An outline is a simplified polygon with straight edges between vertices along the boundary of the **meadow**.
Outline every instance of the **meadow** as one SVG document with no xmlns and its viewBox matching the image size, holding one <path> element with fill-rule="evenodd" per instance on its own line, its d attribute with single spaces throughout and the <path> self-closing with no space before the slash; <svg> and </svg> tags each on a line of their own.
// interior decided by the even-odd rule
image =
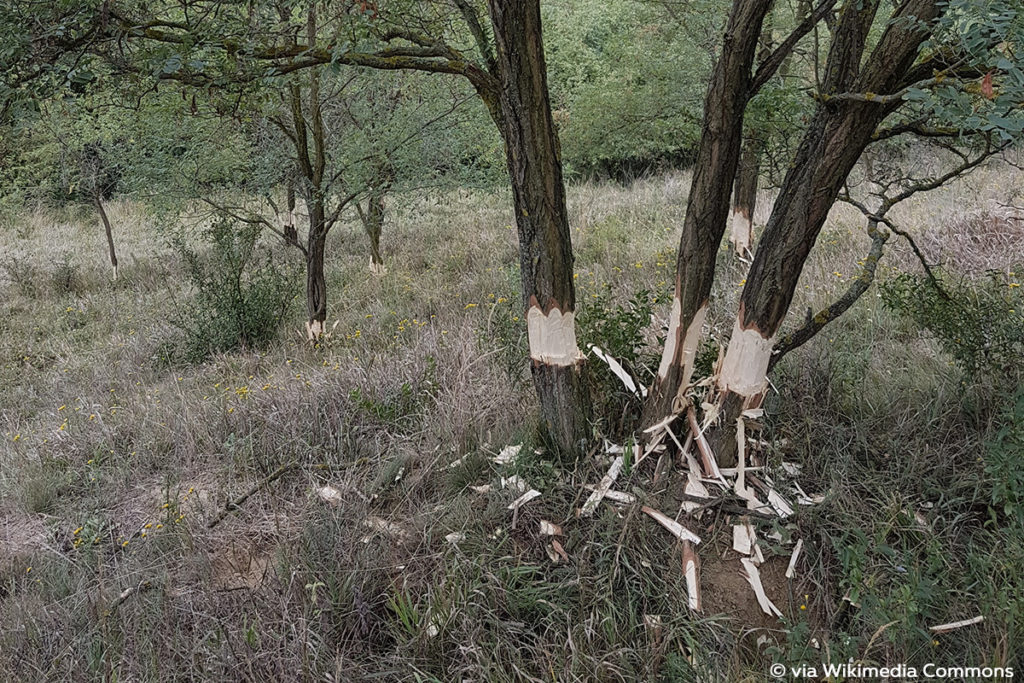
<svg viewBox="0 0 1024 683">
<path fill-rule="evenodd" d="M 328 243 L 329 335 L 316 349 L 304 341 L 301 282 L 282 329 L 271 344 L 191 362 L 176 351 L 194 300 L 180 255 L 168 244 L 168 219 L 126 199 L 108 205 L 121 256 L 120 277 L 112 283 L 101 229 L 90 209 L 27 207 L 0 229 L 0 678 L 8 680 L 392 680 L 445 681 L 696 680 L 767 681 L 774 662 L 1020 666 L 1024 629 L 1024 528 L 1011 504 L 1017 494 L 1002 474 L 1019 461 L 1012 380 L 967 374 L 926 330 L 885 306 L 877 284 L 848 313 L 778 365 L 763 424 L 772 464 L 797 463 L 804 489 L 825 498 L 773 530 L 804 539 L 804 558 L 793 580 L 781 579 L 790 551 L 770 552 L 763 573 L 784 618 L 767 619 L 730 563 L 731 527 L 721 511 L 704 523 L 705 610 L 697 616 L 688 611 L 678 544 L 638 508 L 668 504 L 675 478 L 655 478 L 651 462 L 631 469 L 615 485 L 638 499 L 634 505 L 603 504 L 591 519 L 575 513 L 608 466 L 602 447 L 574 463 L 550 458 L 536 435 L 536 398 L 529 377 L 518 277 L 518 250 L 509 192 L 459 191 L 390 198 L 382 241 L 388 272 L 370 275 L 366 241 L 356 220 L 337 228 Z M 593 342 L 636 309 L 654 314 L 636 343 L 639 380 L 651 382 L 668 307 L 689 176 L 678 172 L 621 185 L 592 182 L 569 185 L 569 200 L 581 329 Z M 951 277 L 979 280 L 997 273 L 1012 297 L 1024 275 L 1024 223 L 1005 206 L 1024 194 L 1024 174 L 995 164 L 895 209 L 892 215 Z M 870 242 L 858 211 L 837 205 L 804 272 L 792 318 L 828 304 L 857 276 Z M 724 340 L 730 331 L 745 268 L 724 245 L 707 323 L 711 339 Z M 633 405 L 611 378 L 598 378 L 623 414 L 604 414 L 594 433 L 622 444 Z M 919 267 L 909 245 L 894 236 L 880 267 L 880 281 Z M 561 526 L 564 557 L 538 531 L 541 519 Z M 980 615 L 984 622 L 937 636 L 927 627 Z M 542 495 L 512 513 L 520 479 Z M 269 236 L 263 242 L 286 265 L 299 257 Z M 494 462 L 507 446 L 523 445 L 509 463 Z M 762 191 L 757 223 L 764 220 L 773 196 Z"/>
</svg>

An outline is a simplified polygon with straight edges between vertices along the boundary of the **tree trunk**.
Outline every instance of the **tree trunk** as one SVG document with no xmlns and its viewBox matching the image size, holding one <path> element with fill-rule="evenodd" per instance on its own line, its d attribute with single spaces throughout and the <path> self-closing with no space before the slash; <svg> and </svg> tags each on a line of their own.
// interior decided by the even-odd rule
<svg viewBox="0 0 1024 683">
<path fill-rule="evenodd" d="M 310 216 L 310 224 L 307 242 L 307 320 L 306 327 L 308 339 L 314 343 L 324 334 L 327 308 L 327 296 L 324 266 L 325 245 L 327 234 L 324 207 L 321 201 L 315 197 L 307 200 Z"/>
<path fill-rule="evenodd" d="M 645 422 L 655 422 L 680 408 L 691 375 L 714 277 L 716 256 L 726 227 L 732 183 L 721 180 L 735 178 L 742 137 L 743 112 L 747 103 L 754 55 L 763 20 L 772 0 L 734 0 L 723 42 L 721 55 L 714 69 L 706 96 L 702 133 L 678 253 L 674 298 L 669 320 L 669 329 L 657 377 L 650 393 Z"/>
<path fill-rule="evenodd" d="M 520 267 L 532 371 L 544 426 L 554 446 L 563 451 L 578 454 L 590 435 L 589 402 L 583 378 L 583 356 L 576 343 L 573 259 L 561 164 L 549 100 L 541 30 L 539 0 L 489 0 L 488 4 L 494 32 L 502 90 L 500 99 L 502 128 L 513 194 L 520 249 Z"/>
<path fill-rule="evenodd" d="M 383 196 L 374 193 L 369 199 L 365 226 L 369 239 L 371 253 L 369 267 L 372 274 L 384 274 L 386 270 L 380 250 L 380 238 L 382 231 L 384 219 Z"/>
<path fill-rule="evenodd" d="M 295 211 L 296 201 L 294 184 L 294 180 L 289 177 L 286 187 L 286 211 L 281 218 L 281 228 L 285 243 L 287 245 L 295 246 L 299 244 L 297 230 L 295 222 Z"/>
<path fill-rule="evenodd" d="M 116 282 L 118 275 L 118 262 L 112 232 L 112 228 L 107 214 L 103 205 L 100 193 L 98 189 L 93 195 L 94 204 L 103 224 L 108 248 L 109 258 L 112 267 L 113 279 Z"/>
<path fill-rule="evenodd" d="M 730 238 L 737 258 L 751 258 L 753 241 L 753 217 L 756 204 L 762 143 L 757 137 L 751 136 L 746 139 L 743 145 L 734 190 Z"/>
<path fill-rule="evenodd" d="M 759 407 L 767 385 L 767 371 L 778 332 L 790 306 L 804 263 L 847 176 L 871 140 L 879 123 L 899 105 L 832 97 L 844 93 L 888 93 L 896 91 L 915 58 L 928 30 L 923 27 L 938 15 L 937 0 L 912 0 L 901 6 L 861 70 L 862 54 L 879 1 L 850 0 L 841 12 L 827 63 L 821 102 L 802 139 L 767 224 L 742 292 L 737 317 L 717 381 L 723 426 L 713 441 L 721 465 L 730 466 L 735 460 L 735 436 L 731 427 L 744 409 Z"/>
<path fill-rule="evenodd" d="M 369 238 L 371 254 L 369 268 L 372 274 L 384 274 L 386 270 L 380 249 L 380 242 L 384 221 L 384 200 L 394 177 L 394 172 L 386 162 L 381 162 L 375 170 L 375 174 L 370 191 L 367 208 L 365 212 L 357 205 L 362 223 Z"/>
</svg>

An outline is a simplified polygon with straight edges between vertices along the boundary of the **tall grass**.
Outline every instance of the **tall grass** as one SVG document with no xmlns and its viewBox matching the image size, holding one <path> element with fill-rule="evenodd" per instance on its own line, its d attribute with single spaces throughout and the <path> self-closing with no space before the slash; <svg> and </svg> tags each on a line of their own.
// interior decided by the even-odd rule
<svg viewBox="0 0 1024 683">
<path fill-rule="evenodd" d="M 1014 663 L 1023 640 L 1021 605 L 1006 598 L 1024 568 L 1019 533 L 991 514 L 986 454 L 1004 397 L 987 395 L 984 380 L 963 377 L 927 335 L 883 309 L 873 291 L 847 315 L 780 366 L 765 428 L 784 458 L 804 464 L 804 488 L 828 494 L 825 503 L 796 517 L 809 557 L 781 623 L 746 626 L 733 614 L 693 616 L 686 609 L 678 548 L 634 509 L 603 508 L 592 521 L 574 518 L 585 483 L 594 483 L 607 465 L 597 456 L 568 469 L 534 454 L 534 400 L 524 359 L 517 248 L 508 195 L 461 191 L 430 197 L 396 197 L 382 238 L 389 274 L 372 278 L 360 226 L 354 221 L 333 233 L 328 249 L 329 338 L 316 350 L 301 342 L 301 291 L 285 334 L 262 350 L 215 355 L 198 366 L 175 360 L 173 318 L 192 302 L 182 270 L 157 219 L 133 202 L 112 202 L 109 209 L 122 259 L 121 280 L 109 282 L 102 230 L 89 214 L 34 209 L 3 233 L 0 301 L 0 659 L 1 677 L 20 680 L 164 679 L 327 680 L 765 680 L 770 661 L 846 660 Z M 655 314 L 645 342 L 654 349 L 667 306 L 689 177 L 677 173 L 631 185 L 587 184 L 569 189 L 580 306 L 624 304 L 640 290 L 649 290 Z M 973 240 L 977 216 L 1001 215 L 998 203 L 1022 178 L 994 168 L 901 209 L 899 220 L 954 268 L 1001 267 L 1024 253 L 1020 240 Z M 856 214 L 837 207 L 802 278 L 793 317 L 822 306 L 844 289 L 869 241 Z M 708 325 L 713 339 L 729 334 L 744 273 L 724 247 Z M 563 525 L 568 562 L 552 563 L 536 530 L 541 518 Z M 506 506 L 519 492 L 500 483 L 514 472 L 544 494 L 513 517 Z M 213 529 L 208 521 L 267 475 L 290 463 L 294 469 L 255 493 Z M 983 626 L 932 639 L 925 626 L 979 613 L 989 617 Z M 666 500 L 641 467 L 617 484 L 648 502 Z M 708 565 L 729 546 L 727 525 L 701 546 Z M 524 442 L 521 459 L 503 468 L 490 460 L 505 445 Z M 914 267 L 905 247 L 893 240 L 891 266 Z M 326 504 L 316 492 L 327 484 L 342 492 L 340 505 Z M 268 242 L 285 262 L 298 255 Z M 852 589 L 860 609 L 842 607 Z M 891 620 L 880 641 L 870 637 Z M 486 495 L 468 486 L 491 484 Z"/>
</svg>

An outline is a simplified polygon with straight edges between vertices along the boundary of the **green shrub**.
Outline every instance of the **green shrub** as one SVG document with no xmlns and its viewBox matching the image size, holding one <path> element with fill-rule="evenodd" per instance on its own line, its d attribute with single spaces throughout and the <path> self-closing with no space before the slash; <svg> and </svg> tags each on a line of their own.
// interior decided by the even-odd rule
<svg viewBox="0 0 1024 683">
<path fill-rule="evenodd" d="M 269 251 L 258 247 L 259 228 L 246 224 L 240 225 L 228 219 L 218 219 L 202 235 L 207 248 L 203 254 L 189 246 L 180 235 L 171 244 L 183 260 L 186 275 L 194 291 L 192 303 L 180 312 L 174 322 L 185 334 L 184 352 L 188 361 L 199 362 L 214 353 L 240 348 L 258 348 L 265 345 L 275 337 L 294 296 L 296 273 L 277 264 Z"/>
<path fill-rule="evenodd" d="M 985 454 L 985 470 L 992 483 L 992 502 L 995 514 L 1003 514 L 1008 523 L 1015 526 L 1019 531 L 1024 531 L 1024 470 L 1021 466 L 1021 461 L 1024 456 L 1024 390 L 1018 390 L 1015 402 L 1007 406 L 999 418 L 1000 427 L 992 439 L 986 443 Z"/>
<path fill-rule="evenodd" d="M 1006 377 L 1016 370 L 1024 356 L 1024 296 L 1013 272 L 990 271 L 987 277 L 979 280 L 957 279 L 939 273 L 940 290 L 924 276 L 903 274 L 884 284 L 881 289 L 884 303 L 888 308 L 909 318 L 935 336 L 941 346 L 965 373 L 972 378 L 979 374 Z"/>
<path fill-rule="evenodd" d="M 638 292 L 624 304 L 612 302 L 610 290 L 604 290 L 580 307 L 578 321 L 579 346 L 586 353 L 592 344 L 617 360 L 638 384 L 647 384 L 654 373 L 660 358 L 656 349 L 648 343 L 646 333 L 651 323 L 653 300 L 652 293 L 644 289 Z M 593 356 L 589 364 L 589 376 L 596 415 L 606 420 L 607 435 L 617 438 L 632 430 L 631 417 L 638 417 L 641 404 L 604 362 Z"/>
</svg>

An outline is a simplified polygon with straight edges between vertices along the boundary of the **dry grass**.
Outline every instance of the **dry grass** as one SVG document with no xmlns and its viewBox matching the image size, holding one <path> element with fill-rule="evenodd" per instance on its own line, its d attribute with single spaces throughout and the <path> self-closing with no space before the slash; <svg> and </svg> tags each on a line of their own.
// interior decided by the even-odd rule
<svg viewBox="0 0 1024 683">
<path fill-rule="evenodd" d="M 796 613 L 770 633 L 786 654 L 758 652 L 755 633 L 725 618 L 693 619 L 686 611 L 677 548 L 636 514 L 605 509 L 591 522 L 573 519 L 582 483 L 595 481 L 604 465 L 598 458 L 569 467 L 533 455 L 533 395 L 523 363 L 516 242 L 506 193 L 453 192 L 439 197 L 399 199 L 384 237 L 389 274 L 369 277 L 364 239 L 354 224 L 339 229 L 329 244 L 330 312 L 339 323 L 323 348 L 312 350 L 299 341 L 300 300 L 287 335 L 267 350 L 222 354 L 197 367 L 163 361 L 176 333 L 169 321 L 189 305 L 183 274 L 157 217 L 126 201 L 109 207 L 122 260 L 121 281 L 110 283 L 102 233 L 88 212 L 36 210 L 2 234 L 0 360 L 0 673 L 17 680 L 165 679 L 326 680 L 763 680 L 771 660 L 817 657 L 805 647 L 812 630 L 838 652 L 857 655 L 882 620 L 899 612 L 903 621 L 874 657 L 893 662 L 923 656 L 921 624 L 995 601 L 997 591 L 957 584 L 979 570 L 962 544 L 985 548 L 979 452 L 990 415 L 965 410 L 962 381 L 928 339 L 884 311 L 873 294 L 780 369 L 770 428 L 792 444 L 785 457 L 806 463 L 809 487 L 832 492 L 828 503 L 797 521 L 808 544 L 813 621 Z M 570 197 L 581 306 L 607 292 L 618 302 L 645 288 L 657 296 L 669 288 L 689 178 L 677 173 L 623 187 L 607 184 L 573 187 Z M 914 226 L 922 244 L 966 274 L 1021 261 L 1020 227 L 997 212 L 996 202 L 1021 186 L 1020 177 L 992 169 L 900 210 L 899 221 Z M 846 286 L 869 242 L 856 214 L 839 206 L 804 274 L 794 311 L 822 306 Z M 1016 657 L 1020 613 L 1006 612 L 926 653 L 959 663 Z M 724 251 L 709 324 L 718 340 L 729 332 L 744 271 Z M 515 492 L 474 493 L 469 484 L 498 483 L 514 471 L 545 494 L 521 512 L 514 530 L 506 506 Z M 541 517 L 564 525 L 571 564 L 553 566 L 534 530 Z M 288 462 L 299 467 L 260 491 L 212 530 L 206 522 L 254 483 Z M 835 623 L 836 608 L 854 578 L 876 589 L 853 622 Z M 920 535 L 904 522 L 906 510 L 934 510 L 932 535 Z M 504 445 L 525 442 L 525 455 L 509 470 L 489 461 Z M 895 575 L 876 550 L 881 544 L 918 565 Z M 315 490 L 328 483 L 345 494 L 337 508 L 318 500 Z M 653 496 L 645 470 L 620 485 Z M 903 245 L 894 244 L 892 264 L 909 265 Z M 1000 555 L 994 576 L 1016 566 Z M 466 535 L 458 545 L 444 540 L 453 531 Z"/>
</svg>

